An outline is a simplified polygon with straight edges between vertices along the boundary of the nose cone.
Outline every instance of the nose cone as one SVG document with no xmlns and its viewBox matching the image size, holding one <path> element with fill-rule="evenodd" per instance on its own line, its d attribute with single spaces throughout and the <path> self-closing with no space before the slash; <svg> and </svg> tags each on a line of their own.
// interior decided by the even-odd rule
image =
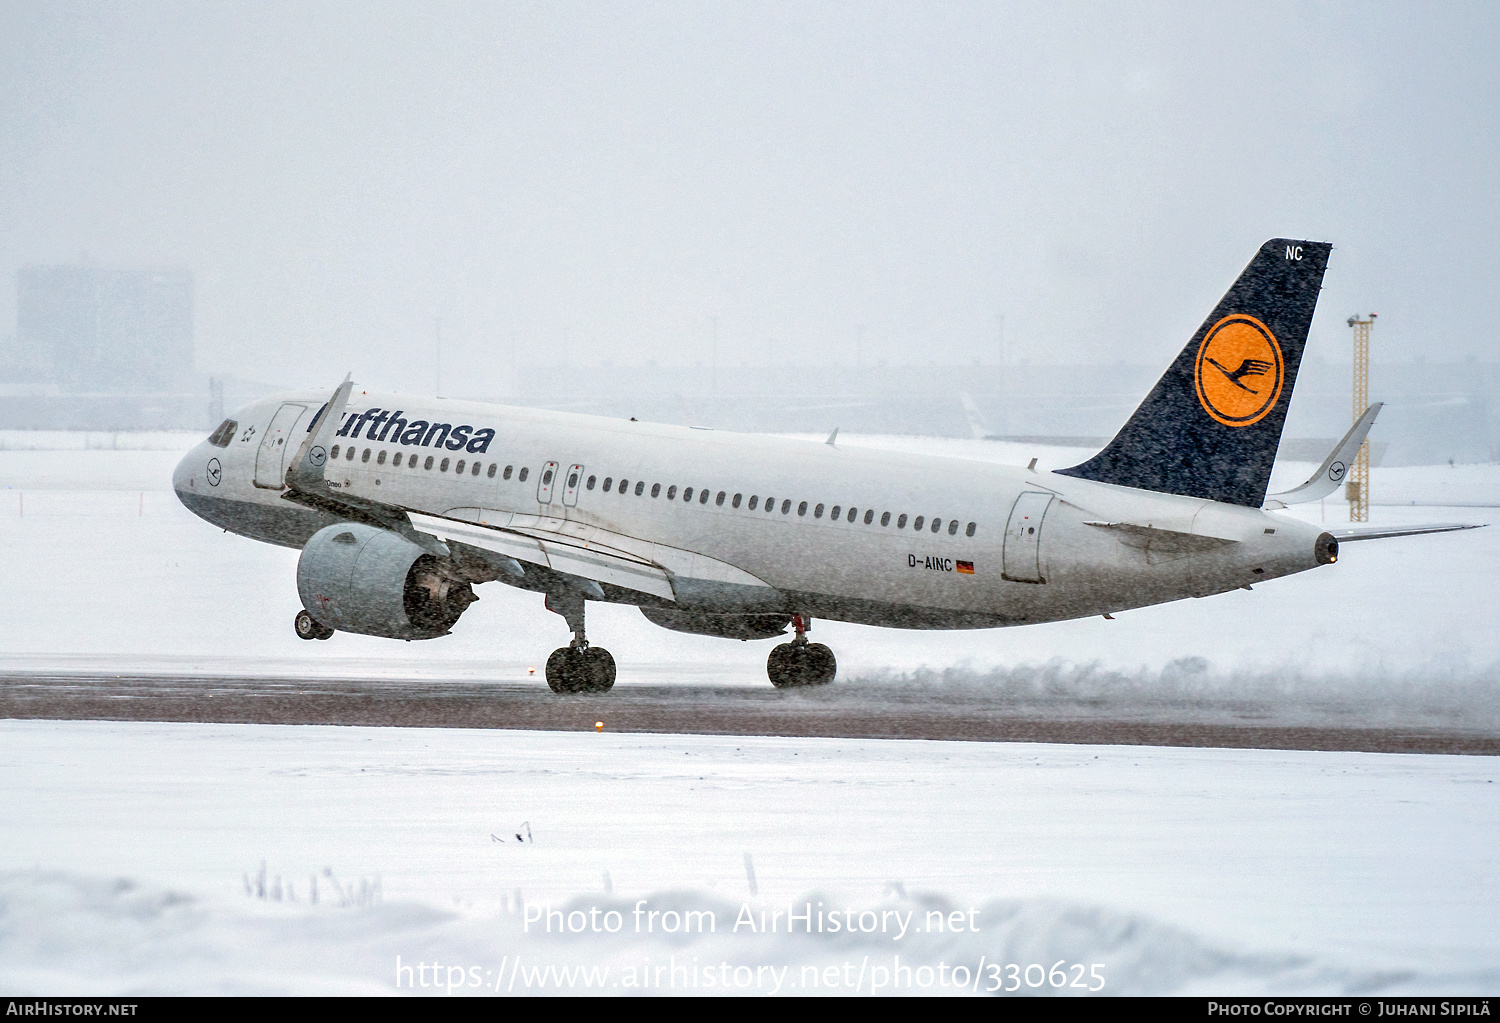
<svg viewBox="0 0 1500 1023">
<path fill-rule="evenodd" d="M 191 449 L 178 463 L 173 473 L 173 489 L 184 504 L 196 510 L 191 498 L 210 496 L 222 482 L 223 470 L 217 449 L 204 442 Z"/>
</svg>

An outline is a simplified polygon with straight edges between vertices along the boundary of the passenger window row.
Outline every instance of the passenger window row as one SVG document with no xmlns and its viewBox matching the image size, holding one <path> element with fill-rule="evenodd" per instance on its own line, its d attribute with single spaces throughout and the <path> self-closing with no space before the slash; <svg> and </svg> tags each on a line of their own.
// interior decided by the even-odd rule
<svg viewBox="0 0 1500 1023">
<path fill-rule="evenodd" d="M 498 463 L 489 463 L 487 470 L 479 460 L 458 459 L 453 465 L 453 473 L 479 477 L 482 471 L 487 478 L 493 479 L 501 469 Z M 371 462 L 372 448 L 364 448 L 361 453 L 353 444 L 343 448 L 336 444 L 330 450 L 330 460 L 340 459 L 341 450 L 345 461 L 353 461 L 358 453 L 361 463 Z M 422 463 L 422 468 L 431 471 L 436 464 L 437 471 L 448 472 L 452 460 L 446 456 L 437 461 L 436 456 L 428 455 Z M 413 453 L 405 458 L 407 468 L 413 470 L 419 467 L 420 453 Z M 382 448 L 375 454 L 375 465 L 383 465 L 387 463 L 388 452 Z M 391 467 L 398 468 L 402 466 L 404 453 L 397 451 L 390 459 Z M 505 480 L 511 479 L 514 465 L 506 465 L 500 477 Z M 520 469 L 519 480 L 525 482 L 529 470 L 524 467 Z"/>
<path fill-rule="evenodd" d="M 751 495 L 748 502 L 743 502 L 743 493 L 713 492 L 709 489 L 669 485 L 666 489 L 666 500 L 676 500 L 680 491 L 683 502 L 707 505 L 711 499 L 716 507 L 723 507 L 727 501 L 732 509 L 744 508 L 753 512 L 762 507 L 765 514 L 776 514 L 777 498 L 768 495 L 763 503 L 758 495 Z M 909 521 L 914 532 L 941 533 L 946 526 L 947 535 L 956 536 L 961 524 L 959 520 L 919 515 L 910 519 L 905 512 L 895 516 L 894 527 L 899 530 L 906 529 Z M 833 505 L 830 510 L 821 502 L 811 507 L 814 519 L 823 519 L 826 509 L 829 520 L 871 525 L 877 520 L 874 509 L 860 510 L 853 506 Z M 644 481 L 604 477 L 601 490 L 606 493 L 644 495 L 647 485 Z M 453 468 L 454 474 L 467 474 L 478 477 L 483 467 L 481 462 L 458 459 Z M 892 526 L 892 513 L 884 510 L 879 517 L 879 525 L 884 528 Z M 791 515 L 793 499 L 781 499 L 780 515 Z M 806 517 L 810 504 L 807 500 L 795 504 L 798 517 Z M 353 461 L 358 452 L 354 445 L 344 448 L 344 460 Z M 408 469 L 417 469 L 420 454 L 411 454 L 406 462 Z M 485 474 L 487 478 L 494 478 L 499 470 L 499 463 L 490 463 Z M 660 483 L 650 484 L 650 497 L 659 498 L 663 489 Z M 964 528 L 965 537 L 974 537 L 978 525 L 971 521 Z M 449 472 L 450 459 L 446 457 L 437 462 L 437 471 Z M 390 459 L 392 467 L 401 467 L 404 453 L 398 452 Z M 386 464 L 387 452 L 382 448 L 375 457 L 376 465 Z M 591 474 L 585 484 L 586 490 L 594 490 L 599 477 Z M 427 455 L 422 467 L 429 471 L 434 468 L 435 456 Z M 504 480 L 511 480 L 514 466 L 506 465 L 500 477 Z M 370 462 L 372 449 L 366 447 L 360 455 L 361 462 Z M 330 454 L 331 460 L 340 458 L 341 445 L 333 445 Z M 529 469 L 521 466 L 517 479 L 522 482 L 526 481 Z"/>
<path fill-rule="evenodd" d="M 707 488 L 682 487 L 681 498 L 684 502 L 706 505 L 712 500 L 716 507 L 723 507 L 727 500 L 731 508 L 738 509 L 743 505 L 749 511 L 756 511 L 762 505 L 765 515 L 777 512 L 777 498 L 767 496 L 762 504 L 759 495 L 752 495 L 746 503 L 741 492 L 730 495 L 725 490 L 714 493 Z M 895 529 L 905 529 L 910 521 L 912 530 L 939 533 L 945 529 L 949 536 L 957 535 L 961 525 L 958 519 L 945 520 L 936 516 L 929 519 L 921 514 L 909 520 L 908 514 L 902 513 L 895 517 Z M 877 515 L 873 509 L 864 509 L 862 516 L 858 507 L 834 505 L 829 509 L 821 502 L 811 508 L 814 519 L 823 519 L 826 510 L 830 521 L 842 520 L 852 524 L 861 521 L 866 525 L 874 524 Z M 617 482 L 611 477 L 605 477 L 602 483 L 603 493 L 615 492 L 623 495 L 631 492 L 632 482 L 624 477 Z M 789 515 L 794 507 L 792 499 L 781 499 L 780 514 Z M 893 513 L 886 511 L 879 515 L 880 527 L 890 527 Z M 676 500 L 680 491 L 677 485 L 666 487 L 666 500 Z M 796 515 L 806 517 L 810 502 L 801 501 L 796 504 Z M 965 537 L 974 537 L 978 523 L 969 522 L 964 528 Z M 645 491 L 645 481 L 634 481 L 633 493 L 640 497 Z M 650 496 L 656 498 L 662 494 L 662 485 L 657 483 L 650 486 Z M 585 489 L 594 490 L 597 476 L 589 476 Z"/>
</svg>

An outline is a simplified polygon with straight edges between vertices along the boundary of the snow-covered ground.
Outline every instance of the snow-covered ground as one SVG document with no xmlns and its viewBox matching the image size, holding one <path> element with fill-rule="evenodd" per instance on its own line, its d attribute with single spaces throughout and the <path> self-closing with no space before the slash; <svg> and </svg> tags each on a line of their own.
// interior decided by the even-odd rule
<svg viewBox="0 0 1500 1023">
<path fill-rule="evenodd" d="M 934 992 L 957 964 L 985 991 L 1015 963 L 1027 993 L 1025 967 L 1100 963 L 1109 992 L 1493 991 L 1500 986 L 1500 806 L 1496 758 L 576 733 L 3 721 L 0 733 L 0 990 L 29 993 L 188 991 L 396 991 L 398 955 L 419 994 L 435 960 L 461 990 L 558 990 L 566 982 L 526 980 L 535 967 L 610 966 L 605 991 L 660 968 L 697 966 L 695 985 L 765 990 L 808 990 L 811 966 L 829 991 L 894 983 Z M 567 632 L 533 594 L 487 585 L 452 637 L 421 645 L 346 636 L 311 644 L 293 637 L 295 553 L 219 532 L 184 511 L 167 487 L 185 437 L 127 450 L 0 447 L 0 551 L 10 585 L 0 591 L 0 668 L 522 679 Z M 815 637 L 836 648 L 844 675 L 874 679 L 925 668 L 963 682 L 1029 664 L 1093 684 L 1115 672 L 1178 686 L 1186 664 L 1197 686 L 1260 687 L 1279 679 L 1378 703 L 1393 684 L 1453 699 L 1494 689 L 1500 657 L 1493 582 L 1500 557 L 1500 528 L 1348 545 L 1338 565 L 1231 594 L 1084 621 L 989 632 L 907 633 L 817 622 Z M 767 644 L 739 644 L 660 631 L 630 608 L 591 607 L 590 636 L 616 653 L 622 685 L 673 681 L 763 686 Z M 1375 507 L 1373 522 L 1489 521 L 1500 501 L 1500 466 L 1441 467 L 1374 471 L 1375 500 L 1437 496 L 1450 507 Z M 938 909 L 966 920 L 964 932 L 785 935 L 787 901 L 924 927 Z M 984 442 L 839 438 L 1006 461 L 1066 465 L 1075 453 Z M 714 935 L 635 934 L 633 908 L 644 898 L 647 911 L 714 911 Z M 619 912 L 618 934 L 526 932 L 527 910 L 548 906 L 602 921 Z M 777 935 L 732 929 L 742 907 L 782 914 Z M 1343 523 L 1347 508 L 1331 502 L 1295 513 Z M 1295 486 L 1312 468 L 1289 464 L 1273 484 Z"/>
<path fill-rule="evenodd" d="M 397 992 L 397 965 L 442 964 L 441 983 L 469 993 L 570 989 L 531 971 L 580 967 L 612 970 L 602 989 L 623 992 L 650 965 L 653 990 L 676 976 L 677 990 L 704 992 L 722 972 L 749 991 L 859 990 L 943 990 L 939 977 L 963 966 L 970 987 L 1007 986 L 1015 963 L 1023 993 L 1055 993 L 1043 974 L 1081 964 L 1113 993 L 1494 992 L 1500 985 L 1500 765 L 1495 758 L 1027 745 L 1023 744 L 267 726 L 2 722 L 0 742 L 0 988 L 14 993 L 271 992 Z M 713 912 L 713 933 L 680 934 L 684 912 Z M 811 904 L 814 934 L 787 934 L 787 905 L 799 916 Z M 833 913 L 866 931 L 831 933 Z M 427 971 L 398 989 L 422 992 Z"/>
</svg>

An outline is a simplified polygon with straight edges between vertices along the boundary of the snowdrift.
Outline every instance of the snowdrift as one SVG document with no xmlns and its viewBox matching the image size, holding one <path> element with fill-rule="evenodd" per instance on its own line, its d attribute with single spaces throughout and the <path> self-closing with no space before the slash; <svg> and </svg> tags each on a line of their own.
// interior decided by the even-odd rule
<svg viewBox="0 0 1500 1023">
<path fill-rule="evenodd" d="M 474 915 L 411 904 L 343 905 L 327 899 L 319 905 L 209 900 L 116 878 L 34 871 L 0 873 L 0 986 L 15 995 L 308 994 L 394 994 L 447 995 L 632 993 L 941 994 L 1083 995 L 1096 988 L 1110 994 L 1379 994 L 1494 990 L 1500 972 L 1428 973 L 1412 968 L 1358 968 L 1298 953 L 1219 947 L 1183 930 L 1100 906 L 1048 900 L 992 900 L 977 908 L 978 929 L 961 933 L 924 933 L 923 921 L 968 915 L 961 905 L 938 894 L 914 894 L 847 910 L 855 921 L 897 915 L 913 922 L 904 939 L 892 933 L 801 933 L 786 933 L 784 915 L 773 934 L 742 922 L 787 907 L 686 891 L 643 895 L 640 899 L 582 896 L 555 907 L 554 934 L 542 928 L 543 909 L 519 905 L 499 916 Z M 642 903 L 657 911 L 714 920 L 712 933 L 634 933 L 632 923 Z M 620 921 L 619 933 L 566 931 L 568 918 Z M 792 902 L 794 912 L 831 903 L 815 892 Z"/>
</svg>

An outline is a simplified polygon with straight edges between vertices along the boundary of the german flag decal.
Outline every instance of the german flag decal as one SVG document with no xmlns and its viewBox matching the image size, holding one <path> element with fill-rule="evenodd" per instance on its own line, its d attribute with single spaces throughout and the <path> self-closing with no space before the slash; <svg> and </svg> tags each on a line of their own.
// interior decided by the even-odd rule
<svg viewBox="0 0 1500 1023">
<path fill-rule="evenodd" d="M 974 570 L 973 563 L 965 561 L 956 561 L 956 571 L 960 574 L 974 575 Z"/>
</svg>

